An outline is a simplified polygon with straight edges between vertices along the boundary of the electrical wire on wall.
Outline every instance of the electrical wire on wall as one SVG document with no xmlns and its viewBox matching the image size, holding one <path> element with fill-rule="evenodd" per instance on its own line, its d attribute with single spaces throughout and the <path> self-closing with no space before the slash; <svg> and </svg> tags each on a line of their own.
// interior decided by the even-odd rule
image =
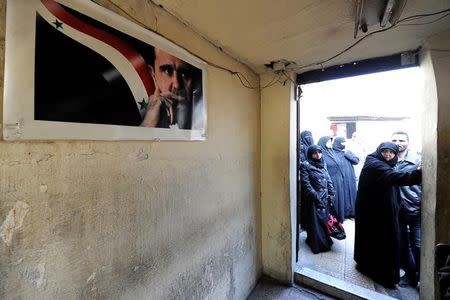
<svg viewBox="0 0 450 300">
<path fill-rule="evenodd" d="M 238 78 L 242 86 L 249 89 L 264 89 L 272 86 L 277 83 L 285 85 L 287 81 L 291 81 L 294 85 L 298 85 L 285 71 L 293 71 L 295 72 L 313 66 L 319 66 L 323 69 L 325 64 L 349 51 L 364 40 L 373 35 L 388 31 L 401 26 L 416 26 L 432 24 L 450 16 L 450 8 L 447 9 L 432 13 L 412 15 L 398 20 L 396 24 L 390 26 L 390 27 L 371 32 L 362 37 L 352 44 L 336 54 L 328 58 L 321 61 L 301 66 L 295 66 L 278 71 L 273 71 L 274 76 L 268 83 L 261 85 L 253 86 L 248 79 L 242 72 L 234 71 L 225 67 L 213 63 L 202 57 L 197 55 L 182 47 L 184 49 L 192 55 L 198 57 L 211 66 L 225 71 Z M 129 18 L 144 28 L 150 31 L 162 36 L 171 42 L 177 45 L 174 41 L 159 33 L 137 19 L 125 10 L 111 0 L 107 0 Z M 431 17 L 437 16 L 443 14 L 444 15 L 430 21 L 422 23 L 408 23 L 410 22 L 420 20 Z M 201 35 L 204 39 L 215 46 L 220 51 L 224 52 L 223 49 L 215 45 L 205 37 Z M 192 30 L 189 26 L 177 18 L 182 24 Z M 99 5 L 98 0 L 90 0 L 95 3 Z M 157 25 L 157 18 L 155 15 L 156 23 Z M 439 51 L 448 51 L 440 49 Z"/>
<path fill-rule="evenodd" d="M 397 21 L 397 23 L 387 28 L 381 29 L 370 33 L 364 36 L 343 50 L 334 55 L 327 59 L 318 62 L 305 65 L 294 68 L 293 67 L 293 71 L 297 71 L 303 69 L 313 66 L 320 66 L 323 70 L 324 66 L 323 65 L 347 52 L 354 47 L 367 38 L 373 35 L 387 31 L 400 26 L 416 26 L 425 25 L 429 24 L 434 23 L 450 15 L 450 8 L 436 12 L 427 14 L 419 14 L 406 17 Z M 438 18 L 429 22 L 423 23 L 410 23 L 402 24 L 407 22 L 439 15 L 446 13 L 445 15 Z"/>
<path fill-rule="evenodd" d="M 396 24 L 390 26 L 390 27 L 378 30 L 370 33 L 362 37 L 352 44 L 343 50 L 332 56 L 327 59 L 314 63 L 309 64 L 302 66 L 290 68 L 286 70 L 297 71 L 313 66 L 320 66 L 323 70 L 325 64 L 342 55 L 350 50 L 367 38 L 373 35 L 388 31 L 394 28 L 402 26 L 417 26 L 431 24 L 439 21 L 449 16 L 450 14 L 450 8 L 443 10 L 437 12 L 425 14 L 419 14 L 406 17 L 398 20 Z M 441 14 L 446 14 L 433 20 L 423 23 L 408 23 L 408 22 L 422 19 L 439 15 Z M 291 81 L 294 85 L 298 84 L 290 78 L 283 69 L 280 74 L 282 74 L 287 80 Z M 259 88 L 263 88 L 271 86 L 271 85 L 261 87 Z M 446 51 L 442 49 L 438 51 Z M 285 80 L 283 86 L 286 82 Z"/>
</svg>

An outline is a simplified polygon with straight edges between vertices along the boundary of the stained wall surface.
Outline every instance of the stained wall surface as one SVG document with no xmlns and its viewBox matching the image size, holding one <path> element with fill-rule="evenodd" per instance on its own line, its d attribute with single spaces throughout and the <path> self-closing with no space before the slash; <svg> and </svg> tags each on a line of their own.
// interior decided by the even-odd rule
<svg viewBox="0 0 450 300">
<path fill-rule="evenodd" d="M 436 211 L 437 151 L 437 113 L 438 103 L 434 71 L 430 51 L 425 51 L 421 58 L 421 67 L 425 74 L 424 94 L 422 104 L 422 148 L 423 179 L 422 186 L 423 191 L 422 198 L 422 210 L 421 214 L 422 218 L 421 251 L 421 298 L 430 297 L 427 299 L 434 299 L 434 287 L 435 283 L 434 264 L 434 246 L 436 242 Z"/>
<path fill-rule="evenodd" d="M 421 299 L 437 299 L 438 291 L 435 264 L 435 246 L 439 243 L 450 243 L 450 225 L 449 221 L 450 205 L 448 198 L 450 192 L 448 183 L 449 169 L 449 143 L 450 139 L 449 130 L 450 126 L 448 115 L 450 108 L 450 89 L 448 83 L 450 76 L 450 32 L 445 32 L 429 37 L 424 46 L 421 57 L 421 67 L 425 74 L 425 80 L 422 107 L 422 158 L 423 172 L 422 223 L 421 248 L 421 270 L 420 295 Z"/>
<path fill-rule="evenodd" d="M 427 95 L 424 99 L 423 128 L 423 146 L 424 151 L 423 155 L 424 177 L 423 188 L 424 196 L 422 200 L 422 232 L 421 291 L 421 299 L 433 299 L 437 297 L 438 290 L 436 286 L 437 278 L 435 270 L 435 245 L 439 243 L 450 244 L 450 203 L 449 199 L 450 191 L 449 181 L 450 159 L 450 121 L 448 115 L 450 108 L 450 87 L 448 83 L 450 79 L 450 32 L 449 31 L 429 37 L 425 46 L 425 58 L 423 67 L 429 79 L 426 86 L 428 87 Z"/>
<path fill-rule="evenodd" d="M 296 128 L 295 121 L 292 125 L 293 118 L 291 112 L 296 110 L 292 105 L 290 84 L 284 85 L 274 85 L 262 90 L 261 95 L 261 193 L 262 247 L 263 273 L 288 284 L 292 282 L 293 268 L 293 253 L 292 242 L 295 220 L 292 219 L 291 212 L 296 210 L 291 207 L 291 203 L 296 203 L 294 198 L 290 197 L 296 193 L 292 191 L 292 178 L 296 181 L 296 175 L 289 166 L 295 166 L 295 150 L 292 154 L 291 149 L 295 149 L 295 145 L 290 144 L 297 139 L 291 136 L 291 131 Z M 273 73 L 261 76 L 262 85 L 273 80 Z M 294 161 L 289 160 L 294 156 Z"/>
<path fill-rule="evenodd" d="M 437 184 L 436 215 L 436 239 L 437 243 L 450 243 L 450 203 L 449 199 L 450 191 L 449 181 L 450 171 L 450 120 L 448 116 L 450 109 L 450 87 L 448 83 L 450 79 L 450 30 L 429 39 L 428 45 L 435 77 L 435 82 L 437 93 Z"/>
<path fill-rule="evenodd" d="M 204 142 L 165 142 L 133 141 L 129 142 L 67 141 L 0 142 L 0 299 L 77 299 L 81 298 L 124 299 L 243 299 L 250 293 L 261 273 L 260 228 L 260 98 L 258 90 L 244 88 L 237 78 L 229 73 L 208 65 L 207 72 L 208 139 Z M 243 65 L 228 57 L 149 1 L 132 0 L 94 1 L 128 18 L 132 17 L 191 52 L 208 61 L 245 74 L 253 85 L 258 83 L 259 78 Z M 0 83 L 3 92 L 3 76 L 6 0 L 0 2 L 0 56 L 1 60 Z"/>
</svg>

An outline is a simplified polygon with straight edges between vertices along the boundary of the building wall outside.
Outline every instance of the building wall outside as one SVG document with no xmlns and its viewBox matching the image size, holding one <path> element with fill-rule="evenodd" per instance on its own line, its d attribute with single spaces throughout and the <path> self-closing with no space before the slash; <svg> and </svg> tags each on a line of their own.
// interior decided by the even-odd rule
<svg viewBox="0 0 450 300">
<path fill-rule="evenodd" d="M 244 88 L 236 77 L 222 70 L 208 66 L 207 77 L 208 139 L 203 142 L 107 141 L 48 141 L 0 142 L 0 285 L 0 299 L 76 299 L 80 298 L 175 299 L 245 299 L 261 274 L 260 205 L 260 91 Z M 255 86 L 259 78 L 244 66 L 221 52 L 149 1 L 117 0 L 115 6 L 108 1 L 94 1 L 120 14 L 122 9 L 144 24 L 197 55 L 214 63 L 244 73 Z M 0 83 L 3 92 L 3 75 L 6 1 L 0 1 L 0 56 L 1 60 Z"/>
</svg>

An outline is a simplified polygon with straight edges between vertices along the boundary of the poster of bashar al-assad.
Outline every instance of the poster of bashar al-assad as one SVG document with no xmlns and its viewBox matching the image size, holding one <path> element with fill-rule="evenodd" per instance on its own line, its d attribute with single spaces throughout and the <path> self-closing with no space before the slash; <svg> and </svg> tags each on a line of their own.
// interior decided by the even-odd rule
<svg viewBox="0 0 450 300">
<path fill-rule="evenodd" d="M 90 1 L 82 0 L 8 0 L 7 5 L 3 134 L 6 140 L 47 139 L 134 140 L 204 140 L 206 136 L 205 80 L 205 63 L 162 37 Z"/>
</svg>

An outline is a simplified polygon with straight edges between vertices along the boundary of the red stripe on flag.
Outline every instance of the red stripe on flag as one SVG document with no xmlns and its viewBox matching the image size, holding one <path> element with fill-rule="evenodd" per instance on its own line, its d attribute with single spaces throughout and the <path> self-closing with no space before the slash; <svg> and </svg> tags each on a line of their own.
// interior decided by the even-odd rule
<svg viewBox="0 0 450 300">
<path fill-rule="evenodd" d="M 153 94 L 154 88 L 154 84 L 149 72 L 148 67 L 142 55 L 126 42 L 111 34 L 82 21 L 69 13 L 58 3 L 52 0 L 40 0 L 44 5 L 53 15 L 64 23 L 70 26 L 111 46 L 120 52 L 131 63 L 141 79 L 147 92 L 148 97 Z"/>
</svg>

